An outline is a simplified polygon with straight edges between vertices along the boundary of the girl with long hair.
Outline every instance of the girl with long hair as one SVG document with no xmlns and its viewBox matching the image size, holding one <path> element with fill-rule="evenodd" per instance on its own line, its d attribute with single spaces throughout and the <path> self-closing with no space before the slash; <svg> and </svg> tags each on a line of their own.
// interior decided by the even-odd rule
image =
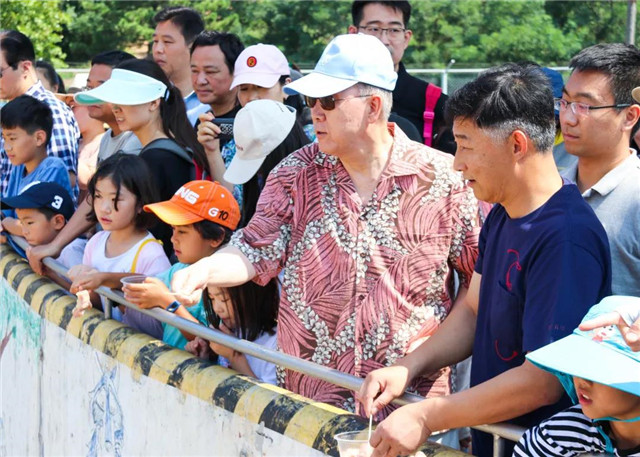
<svg viewBox="0 0 640 457">
<path fill-rule="evenodd" d="M 208 173 L 209 167 L 202 146 L 198 143 L 195 133 L 188 120 L 184 101 L 179 91 L 169 80 L 158 64 L 150 60 L 131 59 L 123 62 L 114 69 L 110 79 L 93 90 L 77 94 L 75 98 L 78 103 L 89 104 L 110 103 L 118 125 L 122 131 L 132 131 L 138 138 L 143 146 L 140 157 L 146 161 L 158 186 L 160 200 L 168 200 L 185 183 L 194 178 L 194 162 Z M 162 240 L 167 256 L 172 254 L 171 229 L 167 224 L 159 223 L 151 231 Z"/>
</svg>

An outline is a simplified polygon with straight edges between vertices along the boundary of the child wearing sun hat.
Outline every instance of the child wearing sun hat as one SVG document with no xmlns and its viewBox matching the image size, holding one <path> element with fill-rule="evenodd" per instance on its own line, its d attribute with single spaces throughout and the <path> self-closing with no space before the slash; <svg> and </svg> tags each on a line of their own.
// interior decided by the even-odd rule
<svg viewBox="0 0 640 457">
<path fill-rule="evenodd" d="M 527 358 L 537 366 L 556 375 L 571 398 L 576 405 L 553 416 L 525 433 L 514 450 L 514 456 L 560 456 L 565 457 L 581 455 L 588 453 L 607 453 L 618 456 L 640 456 L 640 352 L 632 351 L 615 325 L 587 331 L 577 329 L 570 335 L 528 354 Z M 640 298 L 624 296 L 609 296 L 590 309 L 583 322 L 611 313 L 623 305 L 633 303 L 640 307 Z"/>
</svg>

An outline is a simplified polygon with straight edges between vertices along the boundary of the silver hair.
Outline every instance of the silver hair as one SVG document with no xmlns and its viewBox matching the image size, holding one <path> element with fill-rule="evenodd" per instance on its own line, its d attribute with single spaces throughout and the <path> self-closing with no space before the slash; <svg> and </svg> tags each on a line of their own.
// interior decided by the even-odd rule
<svg viewBox="0 0 640 457">
<path fill-rule="evenodd" d="M 381 115 L 386 123 L 389 118 L 393 103 L 392 92 L 381 88 L 364 83 L 358 83 L 357 86 L 359 90 L 359 94 L 364 96 L 367 95 L 375 95 L 380 97 L 382 102 L 382 108 Z"/>
<path fill-rule="evenodd" d="M 515 119 L 487 128 L 482 129 L 493 139 L 499 141 L 504 141 L 517 129 L 522 130 L 532 141 L 538 152 L 544 153 L 551 150 L 554 142 L 556 131 L 554 125 L 550 123 L 548 127 L 542 127 L 526 121 Z"/>
</svg>

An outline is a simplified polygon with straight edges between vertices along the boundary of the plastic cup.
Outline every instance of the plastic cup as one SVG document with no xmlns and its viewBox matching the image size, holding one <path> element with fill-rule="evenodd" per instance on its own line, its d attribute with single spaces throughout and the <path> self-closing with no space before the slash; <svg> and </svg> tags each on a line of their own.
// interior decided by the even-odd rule
<svg viewBox="0 0 640 457">
<path fill-rule="evenodd" d="M 144 282 L 147 277 L 146 275 L 132 275 L 130 276 L 124 277 L 120 280 L 123 285 L 132 284 L 139 284 Z"/>
<path fill-rule="evenodd" d="M 373 448 L 369 445 L 368 438 L 368 429 L 366 430 L 351 432 L 345 432 L 335 435 L 334 437 L 337 442 L 340 457 L 370 457 L 373 452 Z"/>
</svg>

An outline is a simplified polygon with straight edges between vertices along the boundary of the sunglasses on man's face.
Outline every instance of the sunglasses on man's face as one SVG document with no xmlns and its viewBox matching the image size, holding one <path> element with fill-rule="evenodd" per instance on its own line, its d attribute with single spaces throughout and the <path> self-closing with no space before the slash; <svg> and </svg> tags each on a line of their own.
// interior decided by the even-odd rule
<svg viewBox="0 0 640 457">
<path fill-rule="evenodd" d="M 304 96 L 305 102 L 309 108 L 313 108 L 318 100 L 319 100 L 321 108 L 327 111 L 333 110 L 336 106 L 336 102 L 349 99 L 356 98 L 362 98 L 370 96 L 368 95 L 363 95 L 353 96 L 342 98 L 336 98 L 332 95 L 328 96 L 318 98 L 314 97 Z"/>
</svg>

